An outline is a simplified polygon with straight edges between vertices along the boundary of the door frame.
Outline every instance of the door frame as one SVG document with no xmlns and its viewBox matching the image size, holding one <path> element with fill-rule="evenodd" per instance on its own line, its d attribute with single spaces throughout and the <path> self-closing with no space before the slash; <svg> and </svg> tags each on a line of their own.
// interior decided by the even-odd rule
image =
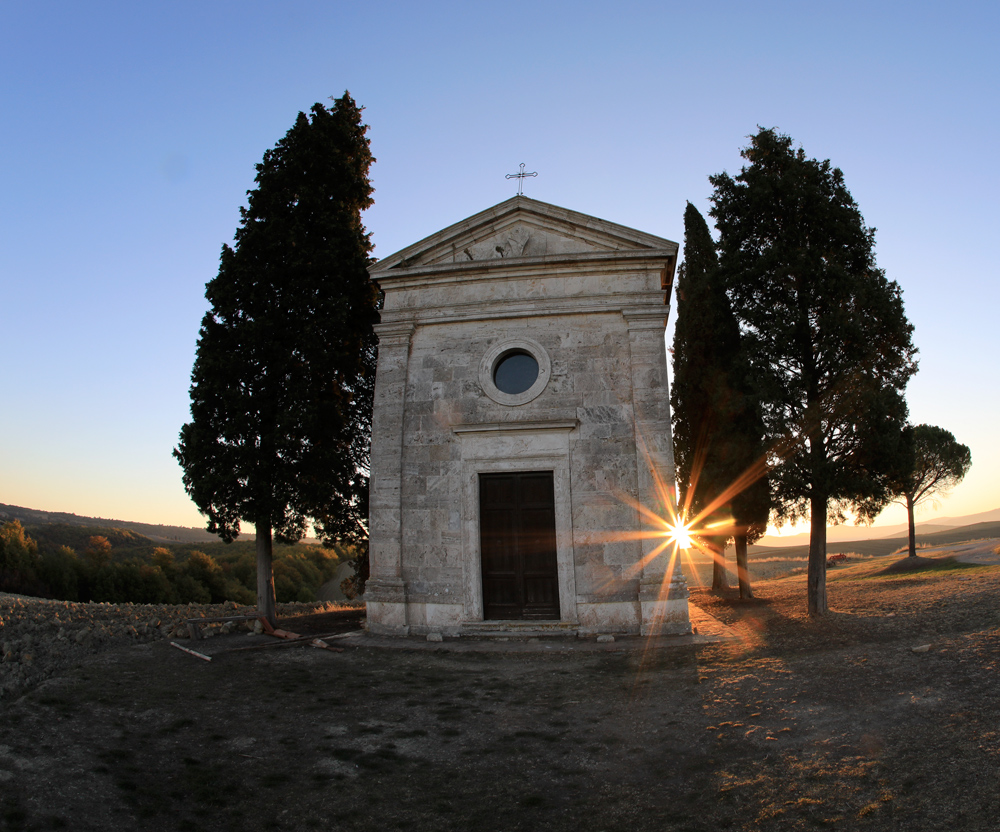
<svg viewBox="0 0 1000 832">
<path fill-rule="evenodd" d="M 575 419 L 549 422 L 513 423 L 456 426 L 452 429 L 461 440 L 462 454 L 462 488 L 461 511 L 465 621 L 480 622 L 484 620 L 481 541 L 479 516 L 480 506 L 479 473 L 528 473 L 538 471 L 551 471 L 553 476 L 557 570 L 559 592 L 560 622 L 578 623 L 572 517 L 570 439 L 579 422 Z"/>
<path fill-rule="evenodd" d="M 551 613 L 559 606 L 558 579 L 558 565 L 555 548 L 554 479 L 552 470 L 520 472 L 479 473 L 480 499 L 480 528 L 482 533 L 484 510 L 498 510 L 501 504 L 495 503 L 483 505 L 483 487 L 486 482 L 504 479 L 511 483 L 513 492 L 508 508 L 512 510 L 514 523 L 510 528 L 514 549 L 514 576 L 520 601 L 519 605 L 500 604 L 494 596 L 493 603 L 495 607 L 515 606 L 520 614 L 511 618 L 518 620 L 557 620 Z M 533 529 L 546 537 L 551 533 L 551 549 L 547 544 L 535 554 L 543 557 L 537 562 L 539 571 L 533 573 L 533 579 L 548 582 L 555 580 L 554 595 L 550 604 L 531 607 L 527 601 L 529 574 L 526 568 L 526 532 L 530 534 L 524 523 L 524 510 L 533 510 L 525 507 L 523 478 L 527 477 L 544 484 L 542 488 L 544 505 L 534 505 L 534 510 L 545 509 L 545 522 Z M 486 595 L 485 563 L 482 568 L 484 592 L 483 603 L 484 607 L 491 605 Z M 508 620 L 503 616 L 493 615 L 490 620 Z M 481 539 L 481 552 L 486 552 L 486 542 Z M 546 611 L 543 619 L 541 610 Z"/>
</svg>

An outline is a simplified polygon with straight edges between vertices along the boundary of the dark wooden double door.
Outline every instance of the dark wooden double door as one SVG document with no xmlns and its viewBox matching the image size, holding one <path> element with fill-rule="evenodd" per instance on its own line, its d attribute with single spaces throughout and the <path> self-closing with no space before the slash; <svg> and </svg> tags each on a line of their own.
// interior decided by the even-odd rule
<svg viewBox="0 0 1000 832">
<path fill-rule="evenodd" d="M 556 548 L 553 477 L 551 471 L 507 474 L 480 474 L 480 519 L 484 618 L 505 620 L 528 619 L 558 620 L 560 616 Z"/>
</svg>

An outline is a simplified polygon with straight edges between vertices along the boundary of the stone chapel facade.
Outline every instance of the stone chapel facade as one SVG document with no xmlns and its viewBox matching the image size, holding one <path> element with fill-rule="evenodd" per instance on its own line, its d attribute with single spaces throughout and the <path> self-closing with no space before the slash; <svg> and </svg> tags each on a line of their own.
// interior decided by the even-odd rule
<svg viewBox="0 0 1000 832">
<path fill-rule="evenodd" d="M 468 634 L 486 630 L 557 629 L 591 633 L 689 633 L 686 586 L 680 569 L 669 570 L 667 553 L 650 558 L 663 539 L 637 534 L 654 526 L 640 504 L 663 516 L 674 482 L 664 332 L 678 246 L 673 242 L 520 195 L 441 231 L 375 264 L 369 271 L 383 291 L 371 456 L 370 576 L 365 593 L 369 631 L 378 634 Z"/>
</svg>

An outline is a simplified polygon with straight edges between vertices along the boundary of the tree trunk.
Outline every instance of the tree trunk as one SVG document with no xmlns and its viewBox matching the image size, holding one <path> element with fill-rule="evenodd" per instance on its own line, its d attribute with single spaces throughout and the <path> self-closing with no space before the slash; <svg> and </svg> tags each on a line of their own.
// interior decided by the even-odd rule
<svg viewBox="0 0 1000 832">
<path fill-rule="evenodd" d="M 725 541 L 718 543 L 713 540 L 710 546 L 713 556 L 713 574 L 712 591 L 721 591 L 729 588 L 725 557 L 725 551 L 726 545 Z"/>
<path fill-rule="evenodd" d="M 807 590 L 808 614 L 815 616 L 823 615 L 828 611 L 826 587 L 826 570 L 827 566 L 826 551 L 826 518 L 827 498 L 814 495 L 810 501 L 810 512 L 811 528 L 808 567 Z"/>
<path fill-rule="evenodd" d="M 906 499 L 908 522 L 909 557 L 916 557 L 915 533 L 914 507 L 911 495 L 907 494 Z"/>
<path fill-rule="evenodd" d="M 269 523 L 257 523 L 256 528 L 257 591 L 258 607 L 258 613 L 265 618 L 273 627 L 277 625 L 273 570 L 273 552 L 272 529 Z"/>
<path fill-rule="evenodd" d="M 748 546 L 746 534 L 737 534 L 734 539 L 734 544 L 736 557 L 740 599 L 749 599 L 754 597 L 752 592 L 748 568 L 747 557 L 747 550 Z"/>
</svg>

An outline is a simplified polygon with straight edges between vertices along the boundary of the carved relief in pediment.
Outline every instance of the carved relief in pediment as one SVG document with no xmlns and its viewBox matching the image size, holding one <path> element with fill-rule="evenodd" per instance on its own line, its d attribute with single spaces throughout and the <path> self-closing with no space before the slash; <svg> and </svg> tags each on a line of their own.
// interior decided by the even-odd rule
<svg viewBox="0 0 1000 832">
<path fill-rule="evenodd" d="M 516 226 L 510 231 L 481 242 L 466 247 L 462 252 L 467 260 L 483 260 L 538 255 L 544 254 L 546 248 L 544 236 L 536 239 L 539 235 L 532 235 L 526 227 Z"/>
<path fill-rule="evenodd" d="M 550 230 L 524 225 L 517 226 L 453 250 L 450 254 L 443 258 L 430 258 L 429 262 L 440 262 L 444 260 L 459 262 L 474 260 L 479 261 L 510 258 L 543 256 L 549 254 L 560 254 L 570 252 L 585 252 L 609 250 L 610 247 L 601 246 L 577 237 L 569 237 Z"/>
<path fill-rule="evenodd" d="M 603 254 L 621 251 L 648 252 L 656 251 L 675 252 L 678 246 L 674 243 L 596 218 L 522 197 L 516 197 L 426 238 L 418 243 L 383 260 L 371 269 L 373 276 L 394 269 L 424 268 L 439 264 L 484 263 L 505 260 L 573 255 Z"/>
</svg>

